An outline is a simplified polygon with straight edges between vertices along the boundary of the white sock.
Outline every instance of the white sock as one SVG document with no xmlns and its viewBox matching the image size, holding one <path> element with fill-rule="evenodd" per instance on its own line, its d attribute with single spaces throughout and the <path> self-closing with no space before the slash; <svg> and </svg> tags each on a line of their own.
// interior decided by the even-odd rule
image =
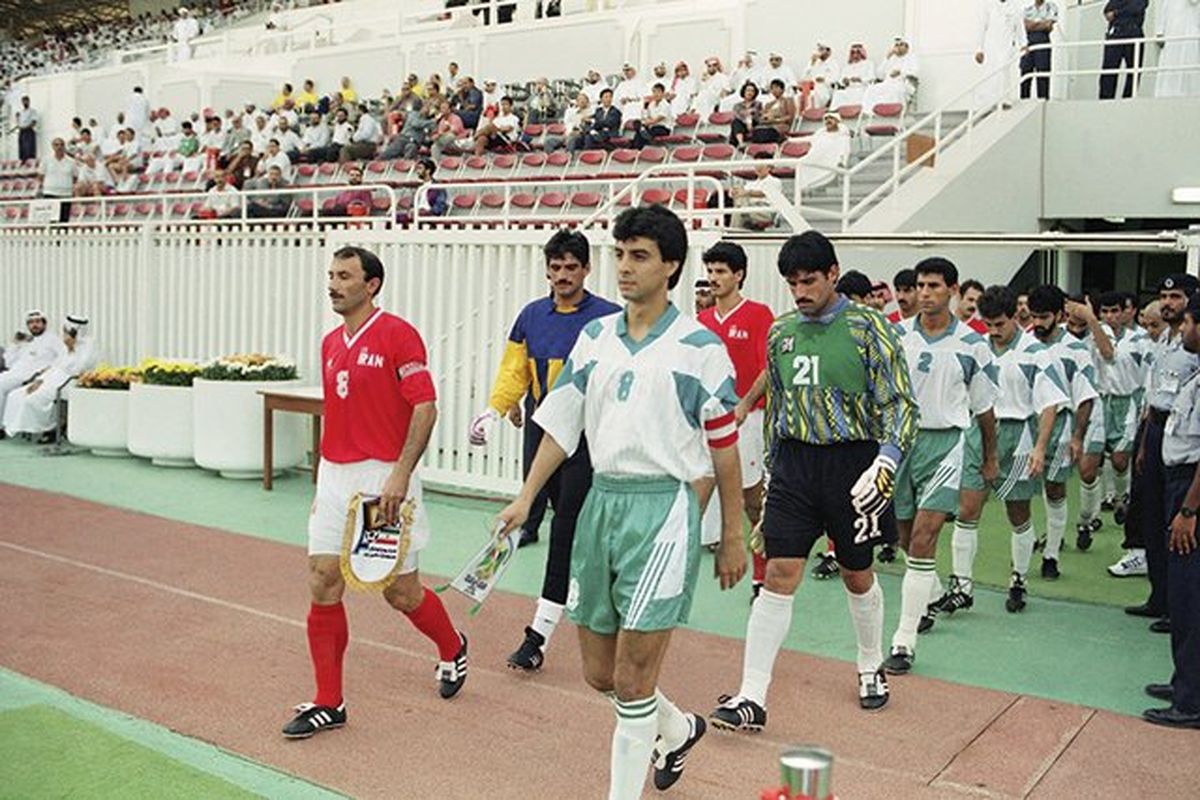
<svg viewBox="0 0 1200 800">
<path fill-rule="evenodd" d="M 1080 498 L 1081 502 L 1080 513 L 1080 519 L 1084 522 L 1089 522 L 1097 517 L 1100 511 L 1101 495 L 1099 481 L 1095 480 L 1090 483 L 1080 481 Z"/>
<path fill-rule="evenodd" d="M 1032 520 L 1014 529 L 1011 536 L 1011 554 L 1013 570 L 1023 578 L 1027 574 L 1033 551 L 1035 539 Z"/>
<path fill-rule="evenodd" d="M 538 598 L 535 614 L 530 627 L 544 638 L 543 649 L 547 646 L 552 635 L 563 614 L 564 606 L 543 598 Z"/>
<path fill-rule="evenodd" d="M 910 556 L 907 560 L 907 566 L 903 579 L 900 618 L 897 628 L 892 640 L 893 647 L 902 646 L 914 652 L 919 620 L 926 612 L 932 587 L 936 581 L 935 562 L 933 558 L 924 559 Z"/>
<path fill-rule="evenodd" d="M 676 749 L 686 741 L 691 732 L 691 727 L 686 715 L 677 708 L 661 691 L 656 689 L 657 709 L 657 734 L 662 740 L 663 746 L 659 752 L 669 752 Z"/>
<path fill-rule="evenodd" d="M 1103 488 L 1103 498 L 1110 498 L 1114 496 L 1115 490 L 1114 469 L 1112 465 L 1111 457 L 1105 459 L 1102 469 L 1101 480 Z"/>
<path fill-rule="evenodd" d="M 976 554 L 978 541 L 978 520 L 969 521 L 956 519 L 952 539 L 952 558 L 953 574 L 958 577 L 964 591 L 970 592 L 973 586 L 973 562 Z"/>
<path fill-rule="evenodd" d="M 1130 494 L 1132 471 L 1128 466 L 1125 471 L 1116 475 L 1116 483 L 1120 490 L 1116 499 L 1119 503 Z"/>
<path fill-rule="evenodd" d="M 656 695 L 639 700 L 629 701 L 614 700 L 617 717 L 617 722 L 612 739 L 609 800 L 640 800 L 646 774 L 658 728 Z"/>
<path fill-rule="evenodd" d="M 762 588 L 751 609 L 744 648 L 743 675 L 739 695 L 765 707 L 767 691 L 770 683 L 774 661 L 792 623 L 793 596 L 778 594 Z"/>
<path fill-rule="evenodd" d="M 884 615 L 884 596 L 877 580 L 873 580 L 870 590 L 860 595 L 846 590 L 848 604 L 855 631 L 857 643 L 857 668 L 860 673 L 876 671 L 882 662 L 882 635 Z"/>
<path fill-rule="evenodd" d="M 1060 554 L 1061 546 L 1066 531 L 1068 511 L 1066 499 L 1055 501 L 1045 498 L 1047 527 L 1047 538 L 1043 557 L 1057 560 Z"/>
</svg>

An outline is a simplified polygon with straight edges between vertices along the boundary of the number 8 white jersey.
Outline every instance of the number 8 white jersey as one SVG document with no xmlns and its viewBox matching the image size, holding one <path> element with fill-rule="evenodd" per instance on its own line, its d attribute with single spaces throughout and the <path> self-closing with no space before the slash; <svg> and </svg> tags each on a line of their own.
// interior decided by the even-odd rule
<svg viewBox="0 0 1200 800">
<path fill-rule="evenodd" d="M 691 317 L 683 316 L 670 304 L 643 341 L 635 342 L 627 334 L 625 312 L 593 320 L 583 329 L 553 387 L 534 415 L 534 419 L 569 455 L 577 448 L 581 434 L 586 433 L 590 457 L 595 473 L 615 475 L 666 475 L 688 482 L 713 473 L 709 448 L 731 447 L 737 443 L 737 430 L 732 411 L 737 402 L 733 365 L 720 338 Z"/>
<path fill-rule="evenodd" d="M 920 428 L 933 430 L 955 428 L 966 430 L 974 417 L 993 407 L 999 393 L 997 367 L 989 346 L 985 338 L 952 316 L 950 327 L 934 337 L 927 336 L 920 324 L 921 314 L 900 324 L 901 340 L 904 347 L 914 393 L 920 410 Z"/>
</svg>

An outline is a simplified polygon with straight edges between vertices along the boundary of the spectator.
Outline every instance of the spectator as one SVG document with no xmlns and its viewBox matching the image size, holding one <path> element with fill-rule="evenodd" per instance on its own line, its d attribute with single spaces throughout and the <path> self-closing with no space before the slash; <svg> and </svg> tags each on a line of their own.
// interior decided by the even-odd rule
<svg viewBox="0 0 1200 800">
<path fill-rule="evenodd" d="M 729 78 L 724 72 L 721 62 L 717 57 L 713 56 L 705 60 L 705 73 L 701 78 L 697 94 L 694 99 L 692 109 L 706 118 L 715 111 L 721 100 L 731 92 Z"/>
<path fill-rule="evenodd" d="M 620 132 L 622 124 L 622 115 L 620 109 L 613 104 L 614 93 L 611 89 L 605 88 L 600 95 L 600 104 L 594 114 L 591 124 L 584 137 L 584 149 L 607 148 L 610 140 Z"/>
<path fill-rule="evenodd" d="M 357 103 L 358 97 L 356 90 L 351 86 L 351 80 L 347 75 L 341 78 L 340 88 L 338 94 L 343 104 L 350 105 Z"/>
<path fill-rule="evenodd" d="M 416 169 L 416 176 L 420 183 L 414 194 L 414 203 L 418 216 L 444 216 L 448 207 L 448 197 L 445 189 L 431 187 L 436 171 L 436 163 L 429 159 L 423 159 L 418 162 Z"/>
<path fill-rule="evenodd" d="M 81 197 L 89 197 L 102 196 L 112 189 L 114 185 L 112 177 L 102 162 L 98 162 L 96 156 L 89 151 L 81 156 L 74 189 L 74 195 Z"/>
<path fill-rule="evenodd" d="M 637 69 L 631 64 L 625 63 L 622 68 L 622 80 L 617 86 L 614 97 L 615 104 L 619 107 L 623 120 L 636 120 L 640 118 L 648 88 L 642 80 L 637 77 Z"/>
<path fill-rule="evenodd" d="M 544 151 L 548 154 L 554 152 L 565 144 L 569 151 L 574 152 L 580 148 L 587 130 L 590 126 L 592 114 L 587 93 L 580 91 L 576 97 L 575 104 L 566 110 L 563 119 L 564 135 L 546 134 L 543 144 Z"/>
<path fill-rule="evenodd" d="M 755 206 L 768 206 L 782 199 L 782 182 L 771 173 L 770 153 L 758 153 L 754 158 L 761 163 L 754 164 L 755 178 L 741 187 L 734 187 L 731 191 L 734 207 Z M 769 208 L 735 214 L 733 220 L 735 226 L 753 230 L 762 230 L 775 225 L 776 213 Z"/>
<path fill-rule="evenodd" d="M 1032 49 L 1024 53 L 1020 61 L 1020 70 L 1021 74 L 1020 93 L 1021 98 L 1030 98 L 1035 82 L 1032 76 L 1037 75 L 1036 80 L 1037 98 L 1042 99 L 1049 99 L 1052 52 L 1048 49 Z M 1055 3 L 1048 0 L 1036 0 L 1025 9 L 1023 23 L 1027 39 L 1027 43 L 1030 48 L 1050 44 L 1050 36 L 1058 20 L 1058 9 Z"/>
<path fill-rule="evenodd" d="M 265 154 L 258 161 L 256 165 L 256 171 L 259 176 L 265 174 L 271 166 L 278 166 L 286 179 L 291 180 L 293 167 L 290 159 L 281 150 L 278 140 L 272 138 L 268 142 Z"/>
<path fill-rule="evenodd" d="M 244 113 L 241 115 L 242 119 L 243 127 L 252 132 L 257 128 L 256 119 L 259 115 L 256 111 L 256 105 L 253 103 L 246 103 L 244 107 Z"/>
<path fill-rule="evenodd" d="M 91 130 L 88 128 L 81 129 L 73 147 L 68 150 L 75 158 L 81 158 L 85 155 L 90 154 L 94 156 L 99 156 L 99 145 L 93 140 Z"/>
<path fill-rule="evenodd" d="M 315 82 L 311 79 L 307 79 L 303 82 L 302 89 L 295 97 L 295 104 L 304 112 L 310 112 L 318 107 L 319 99 L 315 91 Z"/>
<path fill-rule="evenodd" d="M 136 141 L 132 129 L 124 128 L 117 131 L 118 138 L 116 151 L 105 159 L 105 164 L 117 184 L 118 191 L 126 191 L 134 177 L 133 173 L 140 168 L 142 163 L 140 147 Z"/>
<path fill-rule="evenodd" d="M 205 131 L 200 136 L 200 145 L 206 159 L 206 165 L 210 170 L 218 163 L 224 143 L 224 134 L 221 129 L 221 119 L 213 114 L 205 118 Z"/>
<path fill-rule="evenodd" d="M 322 216 L 342 217 L 363 215 L 369 212 L 371 205 L 371 190 L 362 186 L 363 170 L 355 164 L 348 169 L 348 182 L 351 187 L 339 191 L 334 197 L 332 202 L 323 206 L 320 212 Z"/>
<path fill-rule="evenodd" d="M 456 115 L 464 128 L 472 130 L 478 126 L 483 105 L 483 94 L 475 85 L 473 78 L 466 76 L 459 82 L 458 89 L 453 106 Z"/>
<path fill-rule="evenodd" d="M 183 132 L 178 149 L 178 153 L 182 160 L 181 168 L 185 174 L 194 172 L 198 174 L 204 167 L 204 157 L 200 150 L 198 137 L 195 132 L 193 125 L 190 121 L 185 121 L 182 125 Z"/>
<path fill-rule="evenodd" d="M 181 7 L 177 11 L 179 19 L 174 23 L 173 38 L 175 43 L 171 50 L 171 61 L 179 62 L 191 60 L 193 50 L 191 41 L 199 36 L 200 32 L 199 22 L 191 15 L 189 8 Z"/>
<path fill-rule="evenodd" d="M 893 287 L 898 310 L 888 315 L 889 322 L 900 322 L 916 315 L 919 311 L 917 288 L 917 275 L 914 269 L 906 268 L 897 272 L 893 280 Z"/>
<path fill-rule="evenodd" d="M 1162 50 L 1158 64 L 1160 68 L 1175 67 L 1175 71 L 1157 73 L 1155 77 L 1155 97 L 1200 97 L 1200 7 L 1195 0 L 1166 0 L 1158 7 L 1156 35 Z M 1191 67 L 1191 69 L 1177 69 L 1181 67 Z"/>
<path fill-rule="evenodd" d="M 269 168 L 265 175 L 246 182 L 244 188 L 256 192 L 272 192 L 268 194 L 252 194 L 247 196 L 247 214 L 253 218 L 282 218 L 287 217 L 291 207 L 291 196 L 284 191 L 290 185 L 283 175 L 282 171 L 277 165 Z"/>
<path fill-rule="evenodd" d="M 976 29 L 977 45 L 974 60 L 983 69 L 977 69 L 975 79 L 989 73 L 995 73 L 978 86 L 974 93 L 973 101 L 976 107 L 987 107 L 999 103 L 1008 89 L 1008 73 L 1000 68 L 1012 60 L 1025 41 L 1025 34 L 1021 10 L 1016 3 L 1003 0 L 980 0 Z"/>
<path fill-rule="evenodd" d="M 65 142 L 60 136 L 52 140 L 52 153 L 41 161 L 38 171 L 42 179 L 41 196 L 50 199 L 59 199 L 59 223 L 69 222 L 70 206 L 69 199 L 73 196 L 77 167 L 76 162 L 66 153 Z"/>
<path fill-rule="evenodd" d="M 293 129 L 287 118 L 282 116 L 278 121 L 276 134 L 273 138 L 278 141 L 282 152 L 294 163 L 299 160 L 302 143 L 300 138 Z"/>
<path fill-rule="evenodd" d="M 85 316 L 74 314 L 66 316 L 62 337 L 63 349 L 58 357 L 25 386 L 10 392 L 3 409 L 2 427 L 7 436 L 25 433 L 43 436 L 37 441 L 44 444 L 53 440 L 58 421 L 54 406 L 59 390 L 73 378 L 94 367 L 98 359 L 93 340 L 87 335 L 88 321 Z"/>
<path fill-rule="evenodd" d="M 273 100 L 271 104 L 271 109 L 274 110 L 282 108 L 290 101 L 294 101 L 293 94 L 294 89 L 291 83 L 283 83 L 279 94 Z"/>
<path fill-rule="evenodd" d="M 1099 99 L 1111 99 L 1115 97 L 1118 80 L 1118 72 L 1123 62 L 1127 70 L 1122 97 L 1127 98 L 1132 97 L 1137 73 L 1141 66 L 1144 55 L 1144 45 L 1131 43 L 1105 44 L 1102 69 L 1108 70 L 1099 77 Z M 1109 0 L 1102 10 L 1108 23 L 1106 40 L 1138 39 L 1144 37 L 1143 24 L 1149 0 Z"/>
<path fill-rule="evenodd" d="M 532 124 L 544 124 L 555 122 L 559 116 L 559 110 L 557 100 L 550 88 L 548 79 L 543 77 L 537 80 L 529 101 L 528 122 Z"/>
<path fill-rule="evenodd" d="M 810 58 L 810 62 L 804 74 L 804 80 L 809 92 L 808 97 L 812 106 L 820 108 L 828 107 L 832 99 L 834 85 L 840 81 L 840 67 L 837 61 L 831 57 L 832 51 L 829 45 L 818 41 L 815 51 Z"/>
<path fill-rule="evenodd" d="M 359 114 L 357 125 L 351 137 L 350 142 L 343 146 L 339 156 L 339 161 L 344 162 L 356 159 L 373 159 L 382 138 L 382 130 L 378 122 L 368 111 L 368 106 L 364 103 L 358 106 Z"/>
<path fill-rule="evenodd" d="M 955 314 L 960 321 L 979 333 L 987 335 L 987 324 L 976 314 L 978 302 L 984 291 L 983 283 L 973 279 L 967 279 L 960 284 L 958 301 L 955 310 Z"/>
<path fill-rule="evenodd" d="M 146 128 L 150 120 L 151 111 L 149 102 L 145 95 L 141 86 L 134 86 L 127 103 L 126 116 L 129 125 L 137 131 L 141 131 Z"/>
<path fill-rule="evenodd" d="M 7 398 L 13 391 L 24 391 L 21 387 L 42 372 L 59 358 L 65 351 L 65 346 L 61 339 L 46 332 L 47 322 L 45 314 L 39 310 L 29 310 L 25 316 L 26 330 L 17 332 L 14 338 L 14 344 L 5 354 L 6 369 L 0 376 L 0 422 L 3 421 Z M 0 439 L 7 438 L 2 426 L 0 425 Z"/>
<path fill-rule="evenodd" d="M 747 50 L 742 58 L 739 60 L 735 69 L 731 76 L 731 86 L 739 87 L 748 82 L 754 83 L 757 87 L 760 69 L 754 65 L 754 60 L 757 55 L 756 51 L 751 50 Z"/>
<path fill-rule="evenodd" d="M 596 107 L 600 105 L 600 93 L 608 87 L 601 79 L 601 75 L 599 71 L 595 69 L 588 69 L 582 90 L 588 97 L 590 107 Z"/>
<path fill-rule="evenodd" d="M 268 128 L 266 116 L 259 114 L 254 119 L 254 127 L 251 133 L 251 139 L 255 152 L 264 152 L 267 144 L 273 134 L 272 130 Z"/>
<path fill-rule="evenodd" d="M 869 277 L 857 270 L 846 270 L 837 281 L 836 288 L 837 292 L 844 295 L 853 302 L 864 306 L 873 307 L 872 299 L 873 287 Z"/>
<path fill-rule="evenodd" d="M 861 106 L 868 86 L 876 81 L 876 66 L 867 56 L 865 45 L 859 41 L 850 45 L 848 61 L 840 76 L 830 105 L 834 108 L 856 105 Z"/>
<path fill-rule="evenodd" d="M 254 154 L 252 144 L 248 141 L 243 141 L 233 159 L 232 157 L 226 166 L 226 172 L 234 186 L 241 188 L 256 175 L 258 156 Z"/>
<path fill-rule="evenodd" d="M 790 96 L 794 94 L 799 82 L 794 72 L 790 66 L 785 64 L 782 54 L 776 50 L 769 54 L 767 67 L 758 72 L 755 78 L 755 83 L 763 93 L 769 92 L 771 81 L 776 80 L 782 81 L 785 87 L 785 95 Z"/>
<path fill-rule="evenodd" d="M 666 98 L 670 103 L 673 118 L 685 113 L 689 110 L 698 91 L 698 87 L 695 78 L 691 76 L 689 67 L 685 62 L 681 61 L 675 65 L 674 73 L 666 94 Z"/>
<path fill-rule="evenodd" d="M 506 95 L 500 99 L 499 113 L 492 119 L 481 124 L 476 133 L 474 148 L 475 155 L 482 155 L 487 148 L 510 150 L 516 141 L 521 129 L 520 119 L 513 111 L 513 103 L 512 98 Z"/>
<path fill-rule="evenodd" d="M 249 145 L 253 151 L 250 132 L 243 127 L 241 116 L 236 115 L 231 118 L 222 149 L 222 157 L 229 158 L 235 156 L 241 149 L 243 145 Z"/>
<path fill-rule="evenodd" d="M 339 107 L 334 113 L 334 122 L 330 135 L 330 147 L 332 151 L 326 158 L 327 161 L 334 161 L 338 159 L 343 148 L 350 144 L 355 131 L 355 126 L 349 122 L 349 111 L 343 107 Z"/>
<path fill-rule="evenodd" d="M 651 96 L 645 103 L 640 120 L 635 121 L 635 133 L 633 141 L 633 146 L 638 149 L 642 149 L 656 138 L 670 135 L 674 122 L 670 103 L 666 100 L 664 83 L 655 82 L 651 90 Z"/>
<path fill-rule="evenodd" d="M 837 169 L 847 165 L 850 154 L 850 134 L 842 124 L 841 116 L 836 111 L 827 111 L 823 118 L 823 127 L 809 136 L 810 148 L 798 173 L 798 178 L 801 189 L 813 189 L 829 184 L 837 178 Z"/>
<path fill-rule="evenodd" d="M 386 160 L 400 158 L 415 159 L 421 144 L 429 138 L 429 133 L 436 123 L 435 110 L 446 100 L 435 97 L 429 100 L 421 110 L 412 110 L 406 113 L 402 127 L 395 137 L 388 143 L 380 157 Z"/>
<path fill-rule="evenodd" d="M 795 104 L 792 98 L 786 95 L 783 79 L 773 78 L 770 84 L 770 99 L 764 104 L 760 123 L 751 130 L 750 137 L 751 142 L 764 143 L 771 143 L 785 141 L 796 116 Z"/>
<path fill-rule="evenodd" d="M 889 103 L 910 104 L 915 96 L 919 80 L 919 62 L 906 40 L 899 36 L 894 39 L 893 46 L 879 68 L 878 75 L 879 80 L 865 89 L 862 106 L 869 111 L 879 104 Z"/>
<path fill-rule="evenodd" d="M 447 66 L 448 85 L 453 86 L 457 86 L 459 79 L 459 66 L 457 62 L 451 61 Z"/>
<path fill-rule="evenodd" d="M 303 132 L 299 153 L 301 160 L 311 163 L 317 163 L 329 160 L 330 128 L 324 122 L 321 114 L 313 110 L 309 115 L 309 122 Z"/>
<path fill-rule="evenodd" d="M 155 124 L 156 140 L 155 145 L 158 150 L 169 151 L 178 149 L 180 132 L 178 121 L 171 114 L 170 110 L 164 107 L 157 110 L 158 118 Z"/>
<path fill-rule="evenodd" d="M 733 108 L 734 118 L 731 124 L 730 143 L 736 147 L 742 147 L 754 129 L 761 124 L 762 120 L 763 107 L 758 98 L 759 91 L 757 85 L 751 81 L 747 81 L 742 85 L 740 93 L 742 100 Z"/>
<path fill-rule="evenodd" d="M 241 197 L 239 192 L 231 185 L 225 170 L 218 168 L 214 173 L 213 185 L 208 190 L 201 210 L 203 218 L 231 218 L 238 215 L 241 209 Z"/>
<path fill-rule="evenodd" d="M 443 100 L 440 106 L 439 114 L 435 121 L 430 139 L 431 153 L 435 161 L 439 161 L 447 148 L 453 146 L 466 135 L 466 127 L 459 114 L 452 111 L 449 101 Z"/>
<path fill-rule="evenodd" d="M 21 96 L 21 106 L 15 113 L 15 123 L 18 130 L 18 158 L 22 161 L 29 161 L 37 158 L 37 127 L 39 120 L 39 115 L 31 106 L 31 102 L 29 96 Z"/>
<path fill-rule="evenodd" d="M 882 313 L 888 304 L 892 299 L 891 291 L 886 281 L 877 281 L 872 284 L 870 296 L 866 304 Z"/>
<path fill-rule="evenodd" d="M 497 81 L 494 79 L 485 79 L 483 89 L 482 116 L 489 118 L 496 116 L 499 112 L 502 93 L 497 87 Z"/>
</svg>

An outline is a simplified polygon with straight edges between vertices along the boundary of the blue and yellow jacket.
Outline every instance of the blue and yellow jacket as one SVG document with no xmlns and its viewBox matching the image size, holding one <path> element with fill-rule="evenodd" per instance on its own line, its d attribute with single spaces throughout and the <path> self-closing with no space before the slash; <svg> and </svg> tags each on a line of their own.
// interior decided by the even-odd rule
<svg viewBox="0 0 1200 800">
<path fill-rule="evenodd" d="M 558 308 L 552 296 L 535 300 L 524 307 L 512 326 L 488 406 L 501 414 L 507 414 L 528 391 L 535 405 L 539 404 L 553 383 L 570 353 L 580 332 L 591 320 L 620 312 L 620 306 L 585 291 L 583 300 L 576 306 Z"/>
</svg>

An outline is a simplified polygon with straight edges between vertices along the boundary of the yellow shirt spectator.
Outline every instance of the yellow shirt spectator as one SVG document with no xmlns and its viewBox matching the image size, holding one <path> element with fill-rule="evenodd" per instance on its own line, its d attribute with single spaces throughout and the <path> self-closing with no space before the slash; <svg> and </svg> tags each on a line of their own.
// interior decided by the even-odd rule
<svg viewBox="0 0 1200 800">
<path fill-rule="evenodd" d="M 303 90 L 295 96 L 296 105 L 301 107 L 310 106 L 316 106 L 320 100 L 315 93 Z"/>
</svg>

